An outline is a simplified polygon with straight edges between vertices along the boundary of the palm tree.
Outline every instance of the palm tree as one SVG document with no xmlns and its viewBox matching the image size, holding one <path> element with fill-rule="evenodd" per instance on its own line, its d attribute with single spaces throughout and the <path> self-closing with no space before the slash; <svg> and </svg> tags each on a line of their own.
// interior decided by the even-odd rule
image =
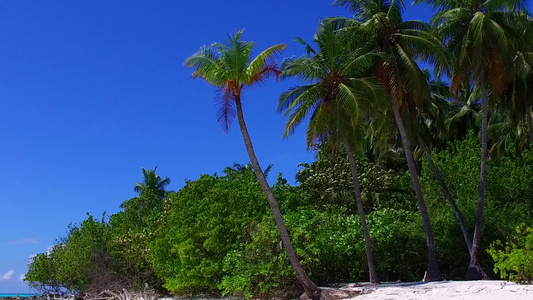
<svg viewBox="0 0 533 300">
<path fill-rule="evenodd" d="M 280 44 L 269 47 L 250 61 L 250 56 L 254 43 L 240 40 L 243 30 L 229 37 L 226 43 L 214 43 L 209 46 L 204 46 L 197 52 L 185 60 L 184 65 L 196 69 L 191 77 L 203 79 L 210 84 L 220 89 L 222 97 L 218 118 L 225 131 L 229 130 L 230 125 L 236 114 L 243 139 L 253 168 L 263 192 L 266 196 L 274 217 L 281 239 L 286 250 L 291 264 L 297 275 L 298 280 L 303 287 L 308 297 L 316 300 L 320 299 L 322 291 L 310 279 L 302 267 L 290 241 L 289 235 L 284 223 L 278 204 L 266 180 L 265 175 L 260 166 L 254 151 L 252 143 L 244 119 L 241 100 L 241 96 L 244 89 L 260 83 L 270 76 L 278 76 L 280 72 L 273 61 L 274 56 L 281 53 L 285 48 L 285 44 Z"/>
<path fill-rule="evenodd" d="M 424 102 L 418 115 L 413 117 L 416 121 L 412 130 L 417 138 L 418 142 L 418 146 L 422 151 L 435 178 L 441 187 L 444 195 L 451 207 L 461 231 L 467 248 L 470 254 L 472 245 L 472 240 L 467 230 L 463 220 L 462 215 L 452 195 L 433 161 L 430 148 L 433 146 L 444 146 L 449 139 L 449 132 L 445 124 L 447 121 L 446 116 L 454 109 L 449 90 L 449 86 L 438 79 L 429 80 L 430 90 L 430 97 Z M 482 271 L 482 275 L 485 280 L 490 278 Z M 430 79 L 430 73 L 426 74 Z"/>
<path fill-rule="evenodd" d="M 278 108 L 280 112 L 286 110 L 285 115 L 289 117 L 284 135 L 284 139 L 294 130 L 310 112 L 311 117 L 307 130 L 307 144 L 309 148 L 319 142 L 328 141 L 333 148 L 343 145 L 346 150 L 351 169 L 355 198 L 365 241 L 369 278 L 371 283 L 379 283 L 379 278 L 375 269 L 370 236 L 367 225 L 361 195 L 361 191 L 358 180 L 358 173 L 353 152 L 353 145 L 362 140 L 361 128 L 364 115 L 368 113 L 368 107 L 386 98 L 379 83 L 376 79 L 369 78 L 369 70 L 372 65 L 372 59 L 375 53 L 361 53 L 360 48 L 352 51 L 346 47 L 346 43 L 339 37 L 331 23 L 327 24 L 322 23 L 315 37 L 315 41 L 320 51 L 316 51 L 300 38 L 296 40 L 305 45 L 308 53 L 305 57 L 287 59 L 282 63 L 283 77 L 299 77 L 311 84 L 293 88 L 281 95 Z"/>
<path fill-rule="evenodd" d="M 144 191 L 148 191 L 149 190 L 153 192 L 162 200 L 165 196 L 165 187 L 170 184 L 170 179 L 167 177 L 162 178 L 156 174 L 157 166 L 152 170 L 148 170 L 141 167 L 141 170 L 143 174 L 143 183 L 136 183 L 135 188 L 134 186 L 134 191 L 140 194 Z"/>
<path fill-rule="evenodd" d="M 480 132 L 481 117 L 480 116 L 480 104 L 477 102 L 481 94 L 479 86 L 475 85 L 471 89 L 469 85 L 463 85 L 457 97 L 453 103 L 450 103 L 451 107 L 451 114 L 447 116 L 445 123 L 448 140 L 461 140 L 465 138 L 470 130 L 477 134 Z"/>
<path fill-rule="evenodd" d="M 482 279 L 482 274 L 478 262 L 485 195 L 488 151 L 487 143 L 489 99 L 492 93 L 492 98 L 498 98 L 506 87 L 509 79 L 507 65 L 511 66 L 514 55 L 513 42 L 519 40 L 520 33 L 512 25 L 512 20 L 517 16 L 516 11 L 524 6 L 525 0 L 499 0 L 482 2 L 477 0 L 462 0 L 458 1 L 444 0 L 417 0 L 417 2 L 426 2 L 436 9 L 440 10 L 433 18 L 432 22 L 436 27 L 440 36 L 447 41 L 447 45 L 454 55 L 450 86 L 452 93 L 457 94 L 462 84 L 467 82 L 479 85 L 481 92 L 481 164 L 479 194 L 470 263 L 467 272 L 467 279 Z"/>
<path fill-rule="evenodd" d="M 418 21 L 403 21 L 401 14 L 404 4 L 403 0 L 392 1 L 372 0 L 336 0 L 335 5 L 348 7 L 354 12 L 354 19 L 346 30 L 353 30 L 358 36 L 353 38 L 364 38 L 368 40 L 370 46 L 385 54 L 386 58 L 378 60 L 375 66 L 376 76 L 382 83 L 391 100 L 393 113 L 402 143 L 412 182 L 422 217 L 428 252 L 428 265 L 425 280 L 430 281 L 437 281 L 443 279 L 438 266 L 434 239 L 428 212 L 417 175 L 417 171 L 410 144 L 405 127 L 403 118 L 409 115 L 408 110 L 414 110 L 429 97 L 429 89 L 427 79 L 425 75 L 416 63 L 417 59 L 428 61 L 435 64 L 436 71 L 443 69 L 439 63 L 445 64 L 448 60 L 447 56 L 441 41 L 433 35 L 428 24 Z"/>
<path fill-rule="evenodd" d="M 438 182 L 442 190 L 445 197 L 448 201 L 458 222 L 460 228 L 466 245 L 470 253 L 472 241 L 461 216 L 462 215 L 445 182 L 433 161 L 430 148 L 434 144 L 441 144 L 447 140 L 447 132 L 445 124 L 446 120 L 445 116 L 449 112 L 451 108 L 449 100 L 450 98 L 449 87 L 444 83 L 438 80 L 429 80 L 430 90 L 430 97 L 424 102 L 418 115 L 412 116 L 412 119 L 415 120 L 414 127 L 411 131 L 413 132 L 417 139 L 418 145 L 424 154 L 431 170 L 435 178 Z M 428 78 L 431 76 L 427 73 Z"/>
<path fill-rule="evenodd" d="M 150 193 L 154 195 L 160 200 L 164 199 L 166 194 L 165 187 L 170 184 L 170 179 L 167 177 L 162 178 L 156 174 L 157 166 L 152 170 L 141 168 L 143 175 L 143 182 L 135 184 L 134 191 L 138 193 L 140 197 L 145 194 Z M 150 205 L 146 203 L 139 203 L 141 198 L 139 197 L 135 197 L 125 201 L 119 206 L 123 209 L 136 203 L 138 205 Z"/>
<path fill-rule="evenodd" d="M 533 21 L 527 12 L 521 11 L 513 24 L 518 30 L 524 39 L 515 45 L 516 55 L 513 60 L 513 66 L 512 70 L 514 74 L 514 78 L 502 98 L 502 108 L 506 108 L 510 110 L 510 120 L 513 127 L 519 127 L 523 121 L 527 124 L 530 146 L 533 146 L 533 119 L 532 115 L 533 103 L 533 92 L 531 87 L 533 86 L 533 47 L 531 46 L 533 42 Z"/>
</svg>

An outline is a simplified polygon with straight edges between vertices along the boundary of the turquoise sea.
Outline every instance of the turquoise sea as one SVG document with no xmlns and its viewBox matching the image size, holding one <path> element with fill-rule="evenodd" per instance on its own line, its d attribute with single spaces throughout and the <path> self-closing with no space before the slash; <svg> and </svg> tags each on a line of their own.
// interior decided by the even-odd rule
<svg viewBox="0 0 533 300">
<path fill-rule="evenodd" d="M 15 293 L 0 293 L 0 298 L 7 297 L 30 297 L 38 295 L 36 294 Z"/>
</svg>

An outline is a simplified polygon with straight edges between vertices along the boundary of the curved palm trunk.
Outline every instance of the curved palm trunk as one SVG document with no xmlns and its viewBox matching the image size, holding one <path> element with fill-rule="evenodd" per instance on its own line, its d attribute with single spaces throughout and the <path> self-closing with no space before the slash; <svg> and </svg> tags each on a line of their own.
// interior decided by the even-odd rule
<svg viewBox="0 0 533 300">
<path fill-rule="evenodd" d="M 423 149 L 430 168 L 441 187 L 445 196 L 450 204 L 460 227 L 465 243 L 469 252 L 471 251 L 472 245 L 472 241 L 467 231 L 465 226 L 460 212 L 453 198 L 446 185 L 439 172 L 435 166 L 428 148 L 426 146 L 419 134 L 418 139 L 420 144 Z"/>
<path fill-rule="evenodd" d="M 428 263 L 426 277 L 426 281 L 441 281 L 443 278 L 438 265 L 434 240 L 429 216 L 425 202 L 418 179 L 416 168 L 403 122 L 400 113 L 398 104 L 394 98 L 392 98 L 394 116 L 398 127 L 411 178 L 417 199 L 420 212 L 421 212 L 424 228 L 428 253 Z"/>
<path fill-rule="evenodd" d="M 369 281 L 375 284 L 379 283 L 379 279 L 374 265 L 374 261 L 371 244 L 371 239 L 367 225 L 366 220 L 363 204 L 362 203 L 360 186 L 359 186 L 357 169 L 354 157 L 352 151 L 351 147 L 346 143 L 345 145 L 349 162 L 350 164 L 352 175 L 354 190 L 356 202 L 361 224 L 364 237 L 368 268 L 369 268 Z"/>
<path fill-rule="evenodd" d="M 435 165 L 432 159 L 431 154 L 429 150 L 426 146 L 419 134 L 418 136 L 419 142 L 424 151 L 426 157 L 429 165 L 435 177 L 439 183 L 442 189 L 444 194 L 451 206 L 460 228 L 466 245 L 470 256 L 472 247 L 472 240 L 470 237 L 462 219 L 461 213 L 456 204 L 443 179 Z M 480 268 L 481 273 L 484 280 L 490 280 L 489 276 Z"/>
<path fill-rule="evenodd" d="M 467 270 L 466 278 L 469 280 L 482 280 L 482 273 L 478 261 L 478 257 L 480 245 L 481 231 L 486 185 L 488 151 L 487 140 L 488 118 L 488 91 L 486 85 L 482 84 L 482 117 L 481 140 L 481 164 L 480 179 L 479 194 L 474 235 L 472 244 L 470 264 Z"/>
<path fill-rule="evenodd" d="M 289 260 L 297 275 L 298 280 L 304 289 L 308 297 L 314 300 L 320 300 L 322 292 L 310 279 L 300 264 L 299 260 L 290 241 L 289 235 L 284 223 L 281 212 L 271 189 L 267 182 L 264 174 L 260 166 L 254 151 L 250 137 L 244 120 L 241 101 L 239 95 L 237 95 L 235 100 L 239 125 L 247 151 L 257 178 L 263 192 L 266 196 L 270 207 L 274 216 L 277 227 L 283 244 L 288 254 Z"/>
</svg>

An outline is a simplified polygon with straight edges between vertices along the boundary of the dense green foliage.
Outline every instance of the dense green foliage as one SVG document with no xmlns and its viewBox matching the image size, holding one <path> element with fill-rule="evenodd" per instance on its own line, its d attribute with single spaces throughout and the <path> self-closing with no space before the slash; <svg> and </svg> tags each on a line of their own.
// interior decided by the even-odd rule
<svg viewBox="0 0 533 300">
<path fill-rule="evenodd" d="M 364 237 L 361 229 L 366 223 L 359 218 L 351 170 L 356 169 L 377 273 L 382 281 L 420 281 L 434 256 L 434 280 L 440 280 L 440 272 L 447 279 L 464 279 L 466 268 L 478 270 L 478 264 L 491 277 L 530 283 L 533 276 L 533 229 L 522 224 L 530 224 L 533 214 L 533 129 L 531 92 L 526 88 L 532 77 L 531 46 L 533 23 L 518 1 L 474 2 L 424 1 L 439 9 L 432 25 L 401 19 L 403 2 L 337 0 L 336 4 L 349 7 L 354 13 L 354 19 L 330 18 L 321 22 L 316 37 L 317 51 L 300 39 L 307 52 L 306 56 L 284 60 L 282 77 L 295 76 L 308 82 L 281 95 L 280 109 L 289 111 L 286 135 L 312 114 L 307 133 L 308 147 L 318 149 L 315 162 L 302 163 L 293 187 L 280 174 L 272 188 L 273 198 L 252 154 L 251 159 L 255 166 L 237 164 L 224 170 L 223 175 L 202 175 L 175 192 L 164 190 L 171 181 L 143 168 L 143 181 L 134 185 L 138 196 L 123 202 L 119 213 L 97 220 L 91 215 L 83 222 L 69 226 L 66 236 L 47 252 L 38 254 L 31 260 L 26 279 L 33 287 L 55 293 L 148 288 L 183 295 L 206 293 L 252 297 L 295 297 L 300 291 L 292 255 L 285 251 L 279 228 L 281 218 L 271 206 L 277 201 L 299 262 L 311 279 L 320 285 L 367 280 L 369 276 Z M 248 64 L 253 43 L 240 40 L 241 30 L 231 40 L 228 47 L 217 43 L 202 49 L 186 61 L 186 65 L 198 68 L 194 75 L 222 88 L 225 97 L 218 120 L 228 130 L 236 106 L 243 135 L 247 141 L 240 100 L 241 90 L 280 72 L 270 60 L 286 47 L 282 44 L 267 49 Z M 450 203 L 455 203 L 467 228 L 463 233 Z M 434 69 L 424 73 L 416 63 L 420 60 L 428 61 Z M 447 71 L 452 76 L 451 88 L 438 77 Z M 353 144 L 355 155 L 351 165 L 342 145 L 350 152 Z M 490 18 L 508 24 L 497 29 Z M 449 191 L 449 198 L 445 196 L 440 177 Z M 437 252 L 429 250 L 433 236 Z M 430 168 L 432 160 L 440 176 Z M 451 102 L 449 90 L 454 94 L 456 102 Z"/>
<path fill-rule="evenodd" d="M 299 290 L 267 204 L 251 167 L 238 165 L 224 170 L 224 175 L 203 175 L 196 180 L 190 181 L 178 192 L 166 192 L 166 198 L 162 199 L 147 191 L 130 200 L 124 211 L 98 221 L 91 216 L 77 226 L 72 225 L 66 237 L 48 253 L 38 254 L 30 265 L 27 280 L 38 286 L 60 287 L 81 291 L 116 285 L 141 289 L 147 282 L 150 287 L 178 294 L 211 293 L 235 294 L 250 297 L 256 295 L 289 297 Z M 340 152 L 337 156 L 319 155 L 316 161 L 303 166 L 297 175 L 299 186 L 291 186 L 280 175 L 272 188 L 277 197 L 298 256 L 313 280 L 320 284 L 358 281 L 367 277 L 364 242 L 354 204 L 347 160 Z M 420 280 L 424 272 L 426 259 L 425 238 L 415 200 L 410 188 L 408 175 L 404 168 L 391 171 L 360 156 L 358 160 L 364 202 L 368 215 L 368 225 L 372 238 L 377 270 L 384 281 L 402 280 L 407 281 Z M 496 240 L 514 242 L 507 252 L 492 250 L 491 255 L 498 254 L 496 269 L 505 278 L 523 280 L 509 275 L 517 262 L 524 264 L 528 256 L 515 254 L 529 244 L 515 232 L 515 227 L 531 219 L 533 199 L 533 151 L 526 151 L 520 154 L 510 152 L 497 163 L 490 162 L 490 172 L 483 250 Z M 423 161 L 420 175 L 434 227 L 439 257 L 443 272 L 448 279 L 461 279 L 464 275 L 464 264 L 468 264 L 468 254 L 450 207 L 443 197 L 439 186 Z M 444 150 L 434 153 L 434 159 L 466 219 L 470 231 L 474 221 L 476 187 L 474 183 L 479 166 L 479 141 L 471 133 L 465 140 L 452 143 Z M 489 272 L 495 267 L 487 254 L 482 260 L 482 266 Z"/>
<path fill-rule="evenodd" d="M 483 229 L 482 249 L 487 249 L 490 243 L 498 239 L 503 240 L 512 235 L 516 226 L 532 217 L 533 211 L 533 177 L 531 161 L 533 153 L 529 151 L 525 151 L 519 156 L 510 155 L 505 157 L 498 163 L 489 160 L 489 167 L 487 187 L 487 196 Z M 433 155 L 435 163 L 441 173 L 465 219 L 467 230 L 473 230 L 478 189 L 476 177 L 479 172 L 480 158 L 479 149 L 479 140 L 471 133 L 464 140 L 449 144 L 447 149 Z M 469 257 L 454 216 L 431 172 L 424 162 L 421 178 L 435 230 L 441 265 L 444 273 L 449 277 L 461 278 L 464 272 L 460 267 L 468 263 Z M 488 272 L 492 269 L 491 258 L 483 251 L 482 267 Z"/>
<path fill-rule="evenodd" d="M 60 241 L 46 253 L 37 254 L 33 259 L 26 277 L 33 287 L 45 291 L 51 291 L 55 293 L 59 293 L 64 290 L 79 291 L 83 291 L 88 289 L 91 282 L 100 281 L 109 274 L 110 266 L 111 262 L 109 254 L 110 250 L 110 235 L 109 227 L 103 217 L 102 221 L 95 220 L 93 216 L 89 215 L 87 219 L 78 226 L 70 225 L 67 237 Z"/>
</svg>

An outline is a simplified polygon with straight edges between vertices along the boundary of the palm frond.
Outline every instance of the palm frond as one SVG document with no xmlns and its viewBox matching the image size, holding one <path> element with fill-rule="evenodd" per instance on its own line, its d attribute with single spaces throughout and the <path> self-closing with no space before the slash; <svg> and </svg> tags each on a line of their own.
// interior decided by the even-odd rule
<svg viewBox="0 0 533 300">
<path fill-rule="evenodd" d="M 414 100 L 417 102 L 423 101 L 429 95 L 429 91 L 427 82 L 427 78 L 426 78 L 416 62 L 413 59 L 405 50 L 400 44 L 396 44 L 396 55 L 400 58 L 396 61 L 401 71 L 402 76 L 405 83 L 405 90 L 414 96 Z"/>
<path fill-rule="evenodd" d="M 225 86 L 220 89 L 218 97 L 216 101 L 216 106 L 218 107 L 217 114 L 217 121 L 221 126 L 224 132 L 228 132 L 233 120 L 235 119 L 236 113 L 236 108 L 234 99 L 235 97 L 235 93 L 238 89 L 238 84 L 234 81 L 226 81 Z"/>
<path fill-rule="evenodd" d="M 246 70 L 246 74 L 247 78 L 253 77 L 256 74 L 265 69 L 265 66 L 269 64 L 268 61 L 273 59 L 276 55 L 281 54 L 284 49 L 285 51 L 286 45 L 284 44 L 280 44 L 269 47 L 265 50 L 259 54 L 251 61 Z M 272 64 L 269 65 L 274 66 Z"/>
<path fill-rule="evenodd" d="M 222 67 L 219 62 L 219 54 L 211 47 L 202 46 L 200 50 L 185 60 L 184 65 L 190 68 L 196 68 L 192 76 L 194 79 L 199 77 L 205 80 L 209 83 L 215 86 L 221 86 L 224 82 L 225 71 Z"/>
<path fill-rule="evenodd" d="M 296 106 L 300 104 L 299 100 L 300 101 L 304 101 L 302 100 L 306 98 L 300 98 L 301 95 L 310 89 L 316 86 L 312 84 L 313 85 L 310 85 L 300 86 L 289 89 L 289 91 L 285 92 L 280 95 L 280 97 L 277 110 L 278 112 L 282 112 Z"/>
<path fill-rule="evenodd" d="M 308 57 L 311 53 L 316 54 L 316 51 L 306 42 L 302 39 L 303 38 L 298 37 L 295 40 L 296 42 L 301 44 L 305 46 L 306 48 L 307 55 Z"/>
<path fill-rule="evenodd" d="M 304 81 L 313 81 L 317 79 L 322 77 L 327 76 L 327 72 L 312 58 L 308 57 L 302 57 L 300 58 L 289 58 L 282 61 L 281 68 L 282 72 L 281 77 L 283 79 L 289 77 L 297 77 Z"/>
</svg>

